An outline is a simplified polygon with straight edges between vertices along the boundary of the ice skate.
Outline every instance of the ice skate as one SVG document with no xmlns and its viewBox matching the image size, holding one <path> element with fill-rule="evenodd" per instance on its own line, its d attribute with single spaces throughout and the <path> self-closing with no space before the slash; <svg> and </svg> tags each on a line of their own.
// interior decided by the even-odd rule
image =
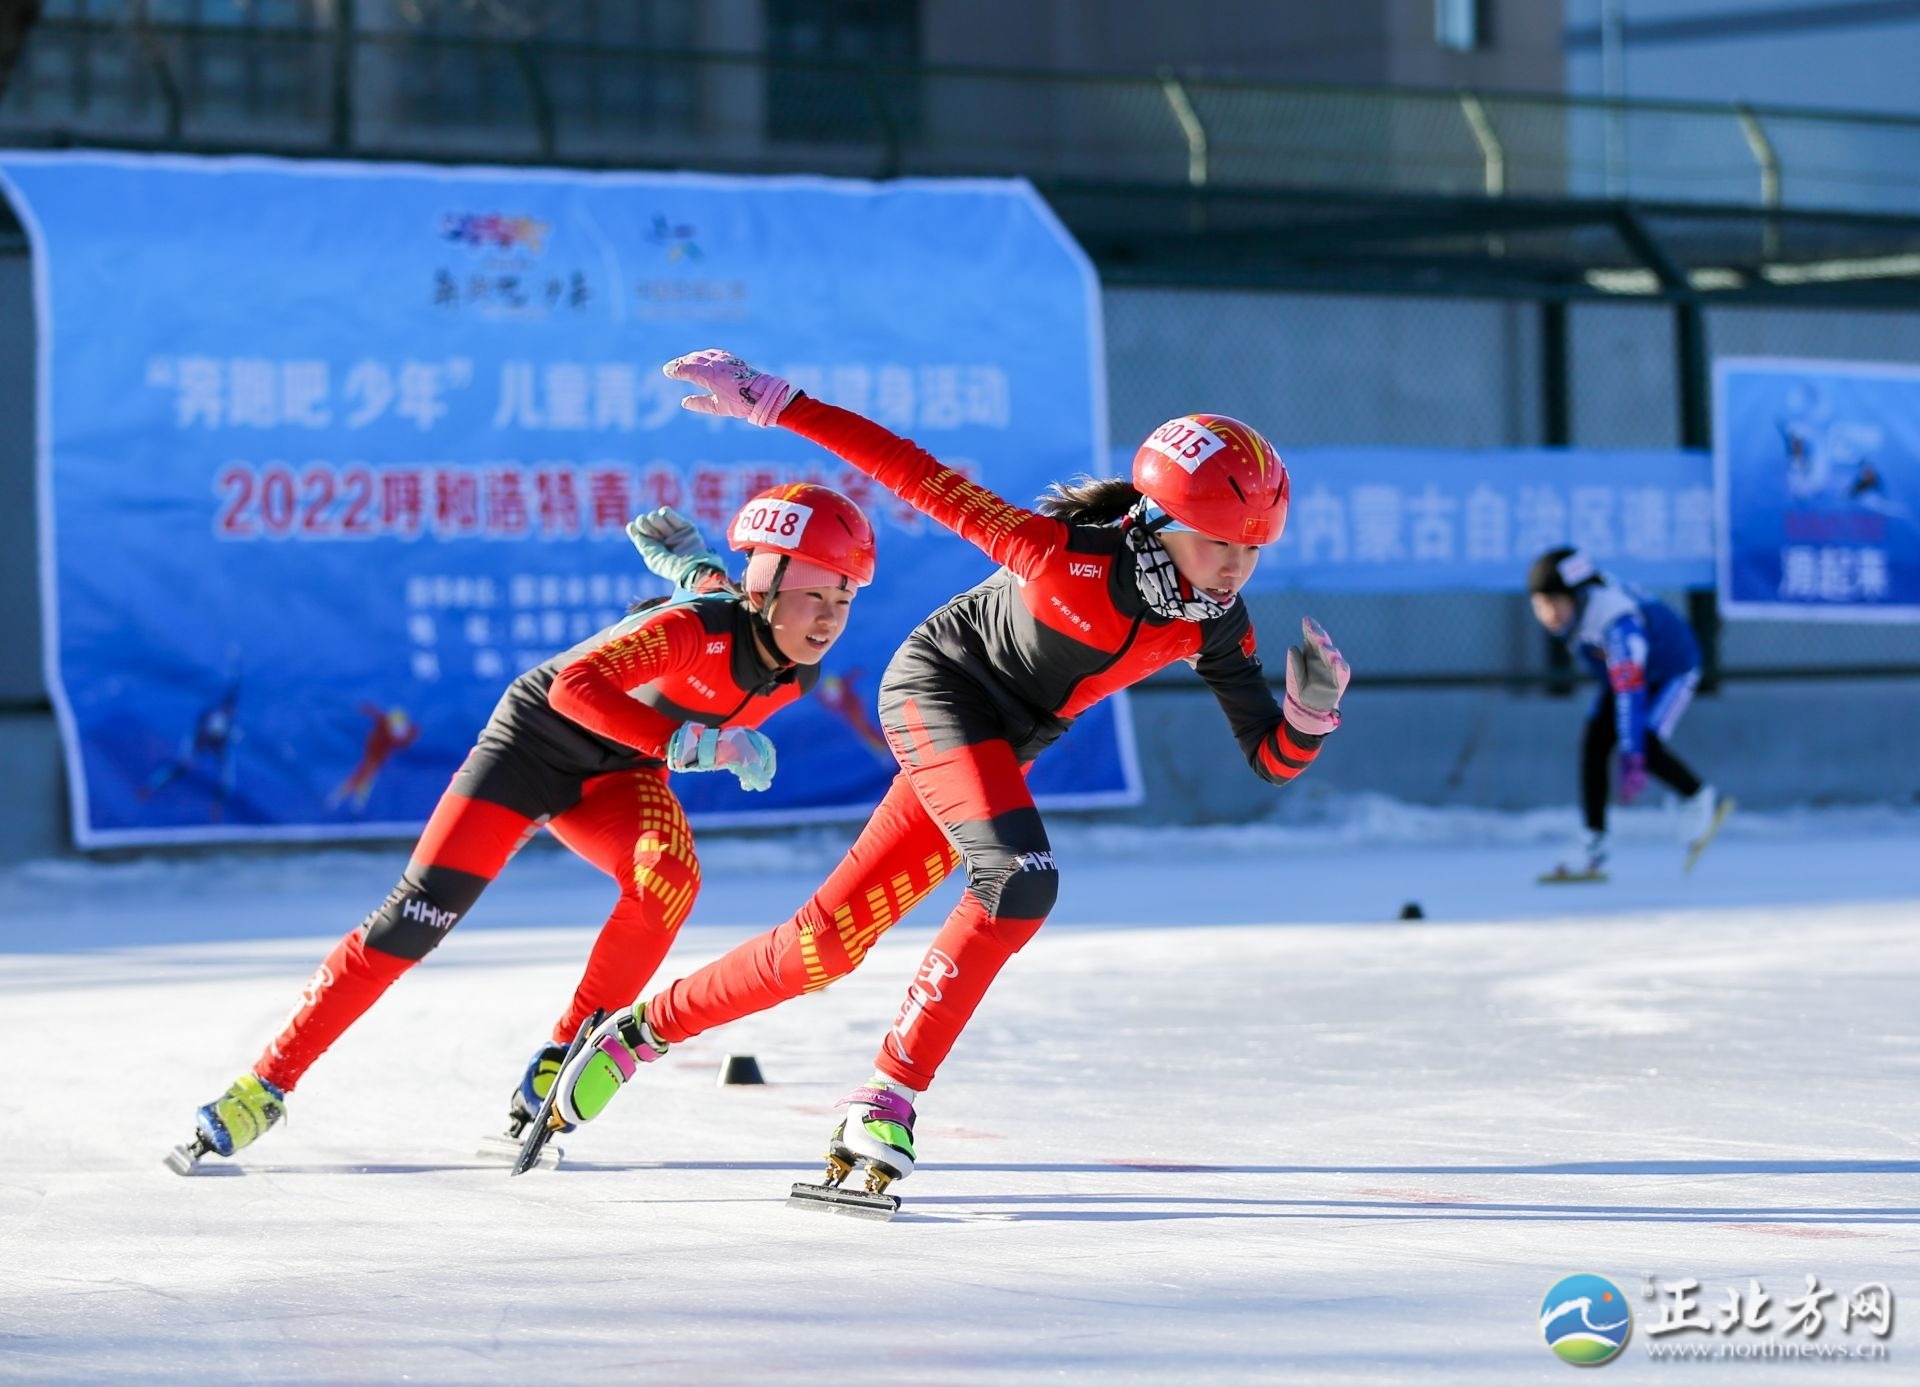
<svg viewBox="0 0 1920 1387">
<path fill-rule="evenodd" d="M 1694 795 L 1682 801 L 1681 809 L 1688 841 L 1688 849 L 1682 872 L 1690 872 L 1736 807 L 1736 802 L 1730 797 L 1719 796 L 1712 785 L 1704 785 Z"/>
<path fill-rule="evenodd" d="M 889 1185 L 914 1171 L 916 1158 L 913 1137 L 914 1109 L 908 1096 L 888 1084 L 878 1082 L 859 1088 L 840 1101 L 849 1111 L 830 1139 L 826 1158 L 827 1168 L 821 1185 L 797 1183 L 790 1190 L 789 1205 L 888 1220 L 899 1208 L 899 1197 L 887 1193 Z M 857 1173 L 861 1176 L 856 1189 L 845 1188 L 846 1181 Z"/>
<path fill-rule="evenodd" d="M 178 1174 L 191 1174 L 200 1159 L 209 1153 L 229 1157 L 255 1141 L 285 1116 L 285 1095 L 279 1088 L 249 1072 L 236 1080 L 220 1098 L 196 1110 L 196 1134 L 190 1142 L 174 1148 L 165 1163 Z"/>
<path fill-rule="evenodd" d="M 1581 883 L 1598 883 L 1607 881 L 1606 865 L 1609 851 L 1608 834 L 1604 831 L 1591 833 L 1548 872 L 1537 879 L 1544 884 Z"/>
<path fill-rule="evenodd" d="M 614 1012 L 592 1030 L 554 1079 L 551 1121 L 561 1130 L 592 1120 L 604 1110 L 623 1084 L 632 1078 L 640 1065 L 655 1061 L 667 1053 L 668 1045 L 657 1038 L 646 1021 L 643 1003 Z"/>
<path fill-rule="evenodd" d="M 507 1137 L 517 1141 L 532 1121 L 550 1091 L 567 1057 L 567 1046 L 548 1041 L 534 1053 L 519 1083 L 509 1097 Z M 572 1124 L 567 1124 L 555 1129 L 561 1132 L 572 1131 Z"/>
<path fill-rule="evenodd" d="M 567 1057 L 567 1047 L 548 1041 L 534 1052 L 519 1082 L 510 1093 L 507 1111 L 507 1123 L 503 1132 L 482 1138 L 476 1155 L 515 1162 L 522 1151 L 526 1136 Z M 545 1168 L 557 1167 L 562 1153 L 559 1148 L 542 1145 L 536 1163 Z M 563 1125 L 554 1130 L 561 1132 L 573 1130 L 570 1125 Z"/>
</svg>

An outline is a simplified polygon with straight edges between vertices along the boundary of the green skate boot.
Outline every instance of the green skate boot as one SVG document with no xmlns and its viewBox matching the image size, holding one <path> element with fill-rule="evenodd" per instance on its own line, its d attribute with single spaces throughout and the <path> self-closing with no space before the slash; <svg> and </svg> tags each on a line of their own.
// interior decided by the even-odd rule
<svg viewBox="0 0 1920 1387">
<path fill-rule="evenodd" d="M 820 1184 L 796 1183 L 790 1189 L 789 1206 L 882 1220 L 890 1219 L 901 1205 L 898 1196 L 888 1192 L 888 1186 L 912 1173 L 916 1163 L 913 1129 L 916 1114 L 912 1099 L 918 1095 L 877 1073 L 872 1081 L 849 1094 L 836 1105 L 848 1108 L 848 1115 L 829 1139 L 826 1174 Z M 858 1188 L 846 1188 L 846 1180 L 857 1173 L 861 1176 Z"/>
<path fill-rule="evenodd" d="M 641 1064 L 653 1062 L 667 1053 L 668 1043 L 659 1040 L 646 1021 L 644 1003 L 617 1011 L 594 1028 L 554 1081 L 553 1121 L 556 1128 L 584 1123 L 601 1114 L 623 1084 L 632 1078 Z"/>
<path fill-rule="evenodd" d="M 237 1079 L 220 1098 L 196 1110 L 196 1135 L 190 1143 L 174 1148 L 165 1163 L 179 1174 L 191 1174 L 200 1158 L 210 1153 L 229 1157 L 255 1141 L 285 1116 L 285 1094 L 277 1087 L 250 1072 Z"/>
</svg>

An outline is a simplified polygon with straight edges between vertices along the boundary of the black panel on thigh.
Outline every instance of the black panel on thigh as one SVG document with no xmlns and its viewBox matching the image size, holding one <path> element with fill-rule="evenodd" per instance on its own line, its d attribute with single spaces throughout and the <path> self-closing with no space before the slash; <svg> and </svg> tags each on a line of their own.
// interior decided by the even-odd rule
<svg viewBox="0 0 1920 1387">
<path fill-rule="evenodd" d="M 513 744 L 483 735 L 452 779 L 450 789 L 464 797 L 501 806 L 537 822 L 557 815 L 575 806 L 581 798 L 582 777 L 559 770 Z"/>
<path fill-rule="evenodd" d="M 387 954 L 413 960 L 423 959 L 473 906 L 489 883 L 487 878 L 446 867 L 411 865 L 381 906 L 360 925 L 366 945 Z"/>
<path fill-rule="evenodd" d="M 1043 919 L 1050 911 L 1058 894 L 1057 870 L 1040 812 L 1030 804 L 988 819 L 945 825 L 946 831 L 963 854 L 968 869 L 968 888 L 992 915 L 1018 919 Z"/>
<path fill-rule="evenodd" d="M 915 689 L 884 689 L 879 704 L 883 728 L 893 745 L 919 748 L 930 742 L 936 753 L 1008 738 L 1007 721 L 985 697 L 968 690 L 947 688 Z"/>
</svg>

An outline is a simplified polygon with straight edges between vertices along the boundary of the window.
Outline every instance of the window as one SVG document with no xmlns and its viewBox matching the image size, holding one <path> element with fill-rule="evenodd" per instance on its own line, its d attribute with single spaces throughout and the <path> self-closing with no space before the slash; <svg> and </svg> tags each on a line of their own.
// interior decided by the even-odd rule
<svg viewBox="0 0 1920 1387">
<path fill-rule="evenodd" d="M 767 119 L 770 138 L 795 140 L 879 142 L 884 128 L 874 103 L 875 87 L 855 69 L 781 65 L 782 59 L 907 66 L 917 63 L 920 55 L 919 8 L 915 0 L 766 0 L 766 54 L 773 64 L 767 74 Z M 919 122 L 917 82 L 894 75 L 879 85 L 896 132 L 911 133 Z"/>
</svg>

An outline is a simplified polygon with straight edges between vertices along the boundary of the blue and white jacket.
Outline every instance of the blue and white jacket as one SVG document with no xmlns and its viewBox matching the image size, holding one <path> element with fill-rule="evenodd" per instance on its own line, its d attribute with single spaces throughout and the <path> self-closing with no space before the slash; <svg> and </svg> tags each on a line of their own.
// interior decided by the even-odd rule
<svg viewBox="0 0 1920 1387">
<path fill-rule="evenodd" d="M 1603 685 L 1589 716 L 1599 716 L 1609 696 L 1613 700 L 1619 750 L 1624 754 L 1642 754 L 1650 699 L 1675 681 L 1696 674 L 1702 658 L 1689 624 L 1668 606 L 1640 590 L 1602 573 L 1599 582 L 1582 586 L 1575 591 L 1576 614 L 1564 637 L 1572 653 Z"/>
</svg>

